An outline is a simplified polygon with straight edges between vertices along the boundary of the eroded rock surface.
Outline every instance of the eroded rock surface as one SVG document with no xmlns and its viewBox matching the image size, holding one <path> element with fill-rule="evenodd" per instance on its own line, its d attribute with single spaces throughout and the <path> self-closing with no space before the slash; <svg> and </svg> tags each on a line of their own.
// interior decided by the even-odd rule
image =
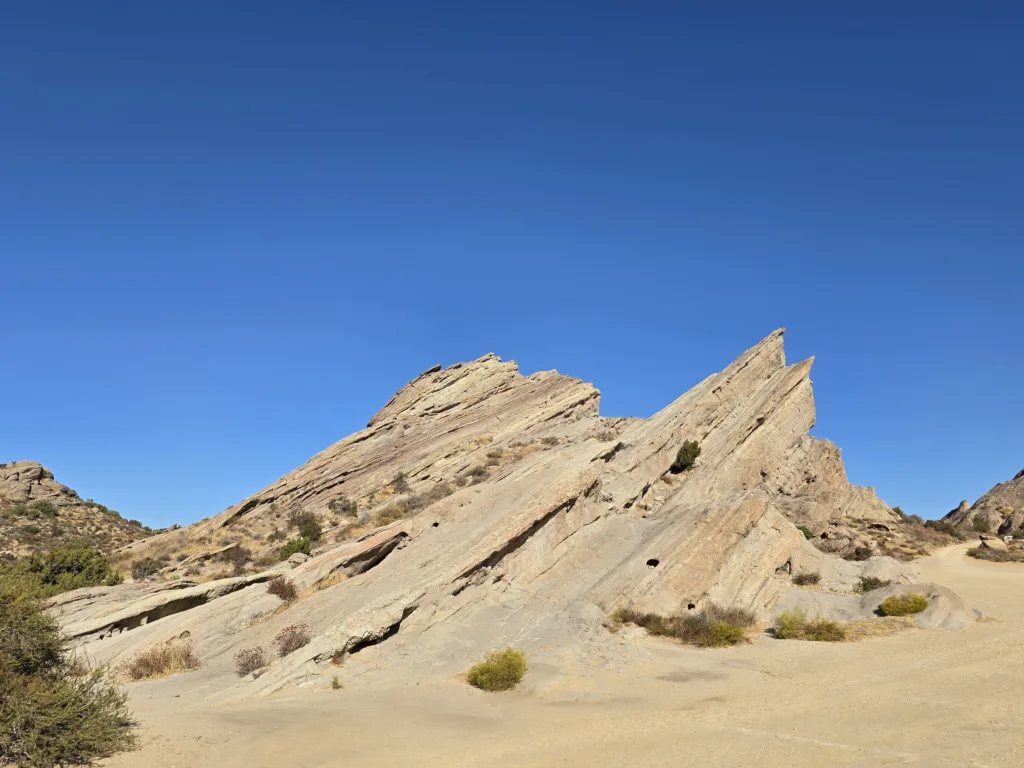
<svg viewBox="0 0 1024 768">
<path fill-rule="evenodd" d="M 1024 536 L 1024 468 L 1010 480 L 997 484 L 972 505 L 965 501 L 942 518 L 945 521 L 967 530 L 975 529 L 977 519 L 979 528 L 1002 535 L 1014 535 L 1019 538 Z"/>
</svg>

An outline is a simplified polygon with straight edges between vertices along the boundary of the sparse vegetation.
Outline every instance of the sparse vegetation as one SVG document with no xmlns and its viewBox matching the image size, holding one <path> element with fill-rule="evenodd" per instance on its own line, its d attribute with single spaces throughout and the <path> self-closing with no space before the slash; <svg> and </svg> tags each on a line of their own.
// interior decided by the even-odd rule
<svg viewBox="0 0 1024 768">
<path fill-rule="evenodd" d="M 25 592 L 25 576 L 0 575 L 0 764 L 31 768 L 95 764 L 95 760 L 133 749 L 136 745 L 135 726 L 126 705 L 126 694 L 99 671 L 90 671 L 70 653 L 68 640 L 61 635 L 56 619 L 45 613 L 39 597 Z"/>
<path fill-rule="evenodd" d="M 796 610 L 779 614 L 776 618 L 774 624 L 775 636 L 780 639 L 792 639 L 822 642 L 838 642 L 847 639 L 847 632 L 844 626 L 837 622 L 821 617 L 809 621 L 803 611 Z"/>
<path fill-rule="evenodd" d="M 460 476 L 471 482 L 477 483 L 482 481 L 488 477 L 489 472 L 487 467 L 478 464 L 471 467 L 463 472 Z"/>
<path fill-rule="evenodd" d="M 860 593 L 867 593 L 873 590 L 889 586 L 893 583 L 892 580 L 885 580 L 875 577 L 866 577 L 862 576 L 859 581 L 857 586 L 856 591 Z"/>
<path fill-rule="evenodd" d="M 328 508 L 331 512 L 354 518 L 357 517 L 358 511 L 357 503 L 344 495 L 340 495 L 332 499 L 328 504 Z"/>
<path fill-rule="evenodd" d="M 404 473 L 400 472 L 396 477 L 391 484 L 393 490 L 395 494 L 402 494 L 410 492 L 410 487 L 407 479 Z"/>
<path fill-rule="evenodd" d="M 989 523 L 985 518 L 975 515 L 972 520 L 971 527 L 972 531 L 982 533 L 991 533 L 991 527 Z"/>
<path fill-rule="evenodd" d="M 143 581 L 154 575 L 162 569 L 162 565 L 159 560 L 151 557 L 147 557 L 133 563 L 131 567 L 132 578 L 136 581 Z"/>
<path fill-rule="evenodd" d="M 17 517 L 24 517 L 28 519 L 36 520 L 44 517 L 49 518 L 55 518 L 58 514 L 58 508 L 50 501 L 43 499 L 29 504 L 22 504 L 16 505 L 11 509 L 11 513 Z"/>
<path fill-rule="evenodd" d="M 975 547 L 968 550 L 966 554 L 973 558 L 993 562 L 1024 562 L 1024 549 L 1016 548 L 1011 548 L 1004 550 L 985 547 Z"/>
<path fill-rule="evenodd" d="M 467 677 L 469 684 L 482 690 L 491 692 L 509 690 L 515 687 L 522 679 L 528 669 L 525 653 L 508 647 L 502 650 L 489 653 L 484 661 L 476 664 L 469 670 Z"/>
<path fill-rule="evenodd" d="M 191 671 L 200 668 L 201 664 L 190 642 L 185 643 L 163 644 L 153 646 L 137 654 L 125 663 L 122 668 L 126 676 L 135 681 L 160 677 Z"/>
<path fill-rule="evenodd" d="M 701 453 L 701 448 L 698 442 L 689 440 L 684 442 L 678 451 L 674 462 L 670 467 L 669 471 L 674 474 L 679 474 L 692 468 Z"/>
<path fill-rule="evenodd" d="M 819 584 L 821 578 L 820 573 L 814 572 L 802 572 L 793 575 L 792 582 L 796 585 L 802 586 L 815 585 Z"/>
<path fill-rule="evenodd" d="M 374 516 L 374 525 L 383 526 L 398 520 L 411 517 L 431 504 L 452 494 L 456 489 L 454 485 L 443 481 L 424 493 L 412 495 L 395 501 L 378 511 Z"/>
<path fill-rule="evenodd" d="M 338 675 L 334 674 L 332 678 L 331 686 L 333 690 L 339 690 L 343 688 L 343 686 Z"/>
<path fill-rule="evenodd" d="M 642 613 L 628 607 L 617 609 L 612 616 L 614 623 L 631 623 L 644 628 L 652 635 L 673 637 L 685 643 L 701 647 L 718 647 L 734 645 L 745 639 L 748 631 L 757 622 L 753 612 L 738 608 L 726 608 L 711 604 L 698 611 L 691 611 L 668 617 L 650 613 Z"/>
<path fill-rule="evenodd" d="M 810 540 L 815 538 L 815 534 L 807 526 L 801 525 L 797 525 L 797 529 L 804 535 L 805 539 Z"/>
<path fill-rule="evenodd" d="M 933 530 L 953 537 L 959 539 L 963 539 L 963 532 L 951 523 L 941 520 L 928 520 L 923 523 L 924 527 L 928 528 Z"/>
<path fill-rule="evenodd" d="M 316 515 L 309 511 L 302 510 L 298 511 L 294 511 L 288 516 L 288 524 L 297 529 L 300 538 L 306 539 L 310 542 L 315 542 L 319 540 L 322 534 L 322 527 L 320 522 Z"/>
<path fill-rule="evenodd" d="M 292 602 L 298 599 L 298 591 L 293 582 L 282 576 L 276 576 L 267 583 L 267 592 L 279 598 L 285 602 Z"/>
<path fill-rule="evenodd" d="M 277 651 L 279 657 L 283 657 L 303 647 L 309 643 L 311 639 L 308 625 L 301 623 L 286 627 L 279 632 L 274 638 L 273 643 Z"/>
<path fill-rule="evenodd" d="M 924 595 L 917 593 L 909 593 L 898 595 L 893 595 L 883 600 L 879 607 L 879 611 L 885 616 L 906 616 L 918 614 L 926 609 L 930 603 Z"/>
<path fill-rule="evenodd" d="M 304 537 L 298 537 L 288 541 L 279 551 L 280 560 L 285 561 L 292 555 L 296 553 L 301 553 L 309 556 L 311 552 L 311 543 L 309 539 Z"/>
<path fill-rule="evenodd" d="M 242 648 L 234 655 L 235 666 L 238 676 L 243 677 L 251 674 L 255 675 L 258 671 L 266 667 L 269 663 L 265 652 L 261 647 Z"/>
</svg>

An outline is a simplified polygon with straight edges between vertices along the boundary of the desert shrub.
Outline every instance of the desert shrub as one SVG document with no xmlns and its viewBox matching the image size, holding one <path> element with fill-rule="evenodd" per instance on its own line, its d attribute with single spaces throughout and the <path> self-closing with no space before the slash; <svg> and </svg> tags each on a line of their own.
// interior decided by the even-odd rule
<svg viewBox="0 0 1024 768">
<path fill-rule="evenodd" d="M 322 527 L 316 515 L 311 512 L 302 510 L 304 511 L 294 511 L 289 515 L 288 520 L 289 524 L 297 529 L 300 537 L 315 543 L 322 536 Z"/>
<path fill-rule="evenodd" d="M 472 482 L 480 482 L 485 479 L 486 479 L 489 473 L 487 467 L 478 464 L 471 467 L 462 473 L 462 476 Z"/>
<path fill-rule="evenodd" d="M 468 671 L 467 680 L 470 685 L 485 691 L 501 691 L 513 689 L 522 679 L 528 668 L 525 654 L 509 647 L 499 651 L 492 652 L 487 655 L 485 661 L 476 664 Z"/>
<path fill-rule="evenodd" d="M 242 648 L 234 655 L 235 666 L 238 676 L 243 677 L 254 673 L 266 667 L 269 663 L 265 652 L 261 647 Z"/>
<path fill-rule="evenodd" d="M 940 520 L 927 520 L 923 525 L 927 528 L 958 538 L 962 538 L 962 531 L 948 521 Z"/>
<path fill-rule="evenodd" d="M 274 638 L 273 643 L 277 650 L 279 657 L 283 657 L 303 647 L 309 643 L 311 639 L 308 625 L 301 623 L 288 626 L 281 630 Z"/>
<path fill-rule="evenodd" d="M 901 518 L 905 518 L 906 515 L 899 505 L 892 507 L 892 511 L 897 514 Z"/>
<path fill-rule="evenodd" d="M 40 517 L 55 518 L 58 514 L 58 508 L 51 502 L 47 500 L 39 500 L 28 504 L 19 504 L 14 506 L 11 511 L 14 516 L 35 520 L 42 518 Z"/>
<path fill-rule="evenodd" d="M 46 555 L 33 555 L 8 565 L 0 566 L 0 578 L 9 577 L 18 581 L 26 593 L 31 593 L 40 597 L 48 597 L 71 590 L 91 586 L 114 585 L 122 581 L 121 575 L 112 569 L 109 558 L 100 552 L 84 547 L 57 548 Z"/>
<path fill-rule="evenodd" d="M 309 539 L 304 537 L 299 537 L 289 540 L 279 551 L 279 556 L 282 561 L 286 560 L 292 555 L 296 553 L 300 553 L 308 555 L 311 553 L 311 543 Z"/>
<path fill-rule="evenodd" d="M 800 586 L 815 585 L 819 584 L 820 580 L 820 573 L 814 572 L 802 572 L 793 575 L 792 580 L 793 583 Z"/>
<path fill-rule="evenodd" d="M 670 472 L 677 474 L 684 472 L 692 468 L 701 453 L 701 449 L 699 443 L 695 441 L 685 441 L 678 451 L 674 462 L 670 467 Z"/>
<path fill-rule="evenodd" d="M 752 612 L 738 608 L 726 608 L 712 604 L 698 611 L 690 611 L 672 616 L 663 616 L 651 613 L 641 613 L 627 607 L 619 609 L 613 613 L 613 620 L 619 623 L 632 623 L 645 629 L 649 634 L 674 637 L 685 643 L 702 647 L 718 647 L 736 644 L 746 638 L 747 631 L 756 624 L 756 617 Z"/>
<path fill-rule="evenodd" d="M 39 598 L 23 593 L 23 576 L 0 576 L 0 765 L 22 766 L 26 768 L 49 768 L 60 765 L 92 765 L 95 760 L 134 748 L 136 739 L 124 692 L 101 673 L 88 670 L 69 653 L 67 639 L 61 635 L 56 620 L 45 613 Z"/>
<path fill-rule="evenodd" d="M 191 671 L 199 668 L 201 664 L 190 642 L 182 643 L 155 645 L 135 655 L 123 665 L 123 671 L 132 680 L 143 680 Z"/>
<path fill-rule="evenodd" d="M 161 570 L 162 566 L 158 560 L 151 557 L 147 557 L 132 564 L 131 570 L 132 576 L 135 581 L 144 581 Z"/>
<path fill-rule="evenodd" d="M 823 642 L 837 642 L 845 640 L 847 636 L 846 628 L 840 623 L 821 617 L 809 621 L 803 611 L 797 610 L 779 614 L 774 621 L 775 636 L 780 639 L 792 639 Z"/>
<path fill-rule="evenodd" d="M 988 533 L 991 531 L 991 527 L 989 523 L 986 519 L 976 515 L 972 520 L 971 527 L 973 532 Z"/>
<path fill-rule="evenodd" d="M 815 534 L 807 526 L 799 525 L 798 524 L 797 528 L 804 536 L 808 540 L 815 538 Z"/>
<path fill-rule="evenodd" d="M 849 561 L 865 561 L 874 555 L 874 551 L 871 547 L 865 546 L 856 546 L 853 550 L 844 552 L 842 554 L 842 558 Z"/>
<path fill-rule="evenodd" d="M 906 593 L 908 594 L 894 595 L 889 597 L 882 601 L 879 607 L 880 612 L 886 616 L 905 616 L 917 614 L 925 610 L 928 606 L 928 600 L 924 595 L 916 593 Z"/>
<path fill-rule="evenodd" d="M 298 590 L 293 582 L 281 576 L 276 576 L 267 583 L 267 592 L 277 597 L 286 602 L 292 602 L 298 598 Z"/>
<path fill-rule="evenodd" d="M 36 536 L 40 533 L 42 529 L 36 525 L 31 524 L 23 526 L 18 530 L 30 536 Z"/>
<path fill-rule="evenodd" d="M 339 690 L 343 688 L 343 686 L 338 675 L 334 674 L 332 677 L 332 681 L 331 686 L 333 690 Z"/>
<path fill-rule="evenodd" d="M 500 459 L 503 455 L 504 449 L 499 447 L 488 451 L 485 456 L 489 459 Z"/>
<path fill-rule="evenodd" d="M 1016 549 L 998 550 L 985 547 L 976 547 L 968 550 L 966 554 L 972 558 L 994 562 L 1024 562 L 1024 550 L 1020 549 Z"/>
<path fill-rule="evenodd" d="M 400 472 L 395 478 L 391 484 L 394 492 L 398 494 L 408 493 L 410 490 L 410 486 L 404 473 Z"/>
<path fill-rule="evenodd" d="M 422 501 L 422 506 L 425 507 L 450 495 L 455 491 L 455 487 L 451 483 L 445 482 L 437 484 L 427 491 L 417 497 Z"/>
<path fill-rule="evenodd" d="M 549 447 L 554 446 L 559 444 L 560 440 L 557 436 L 548 436 L 547 437 L 541 438 L 540 442 L 544 445 Z"/>
<path fill-rule="evenodd" d="M 342 494 L 332 499 L 328 504 L 328 509 L 332 512 L 350 517 L 356 517 L 358 512 L 357 503 Z"/>
<path fill-rule="evenodd" d="M 875 577 L 866 577 L 862 576 L 859 581 L 857 586 L 856 591 L 862 593 L 866 593 L 892 584 L 892 580 L 885 580 Z"/>
</svg>

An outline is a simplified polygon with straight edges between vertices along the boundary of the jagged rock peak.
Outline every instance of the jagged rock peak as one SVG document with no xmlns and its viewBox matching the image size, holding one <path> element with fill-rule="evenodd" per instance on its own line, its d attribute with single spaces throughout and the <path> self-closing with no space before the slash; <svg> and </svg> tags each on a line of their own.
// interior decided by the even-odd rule
<svg viewBox="0 0 1024 768">
<path fill-rule="evenodd" d="M 958 507 L 947 514 L 942 520 L 963 528 L 973 528 L 978 524 L 982 530 L 986 527 L 993 533 L 1020 535 L 1024 534 L 1024 470 L 1021 470 L 1010 480 L 997 484 L 971 505 L 965 499 Z M 975 523 L 976 519 L 985 523 Z"/>
</svg>

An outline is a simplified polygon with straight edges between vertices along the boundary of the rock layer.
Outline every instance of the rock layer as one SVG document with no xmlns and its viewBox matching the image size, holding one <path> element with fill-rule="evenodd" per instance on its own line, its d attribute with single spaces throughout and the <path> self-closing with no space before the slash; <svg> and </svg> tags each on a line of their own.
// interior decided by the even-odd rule
<svg viewBox="0 0 1024 768">
<path fill-rule="evenodd" d="M 997 484 L 972 505 L 965 500 L 956 508 L 943 517 L 944 521 L 968 530 L 975 527 L 975 520 L 979 521 L 979 527 L 994 533 L 1024 537 L 1024 468 L 1010 480 Z"/>
</svg>

